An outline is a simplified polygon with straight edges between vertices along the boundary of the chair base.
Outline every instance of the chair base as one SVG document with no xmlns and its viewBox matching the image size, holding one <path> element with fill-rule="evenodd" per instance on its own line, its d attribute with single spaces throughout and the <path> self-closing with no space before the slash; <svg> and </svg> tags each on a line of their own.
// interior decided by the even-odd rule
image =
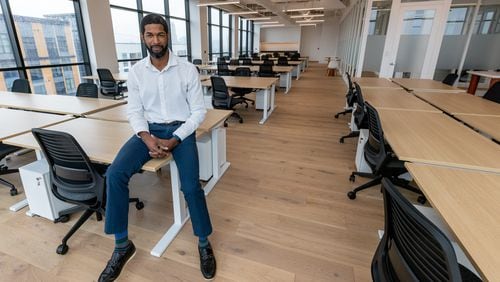
<svg viewBox="0 0 500 282">
<path fill-rule="evenodd" d="M 348 134 L 349 135 L 342 136 L 339 140 L 340 143 L 344 143 L 344 139 L 348 138 L 352 138 L 357 137 L 360 135 L 360 131 L 353 131 Z"/>
<path fill-rule="evenodd" d="M 352 113 L 353 109 L 349 109 L 345 110 L 341 112 L 336 113 L 334 117 L 337 119 L 338 119 L 340 115 L 346 115 L 348 113 Z"/>
<path fill-rule="evenodd" d="M 224 127 L 227 127 L 228 125 L 228 120 L 232 117 L 238 118 L 239 122 L 239 123 L 243 123 L 243 119 L 242 118 L 238 113 L 234 112 L 232 112 L 230 116 L 224 121 Z"/>
<path fill-rule="evenodd" d="M 10 188 L 10 195 L 13 196 L 17 195 L 18 193 L 18 191 L 12 183 L 2 178 L 0 178 L 0 184 L 4 185 Z M 8 169 L 8 167 L 3 165 L 2 165 L 0 167 L 0 175 L 15 173 L 19 172 L 19 170 L 17 169 Z"/>
</svg>

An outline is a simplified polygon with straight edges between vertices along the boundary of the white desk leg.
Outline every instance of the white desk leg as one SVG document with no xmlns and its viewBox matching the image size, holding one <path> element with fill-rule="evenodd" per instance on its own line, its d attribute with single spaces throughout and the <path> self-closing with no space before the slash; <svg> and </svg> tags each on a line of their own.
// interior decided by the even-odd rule
<svg viewBox="0 0 500 282">
<path fill-rule="evenodd" d="M 264 124 L 274 109 L 275 84 L 274 84 L 270 87 L 272 88 L 267 88 L 264 92 L 264 102 L 263 117 L 261 121 L 258 123 L 263 124 Z M 271 104 L 269 107 L 269 97 L 270 99 Z M 267 109 L 270 108 L 269 110 Z"/>
<path fill-rule="evenodd" d="M 221 130 L 227 130 L 222 127 L 222 122 L 215 127 L 211 130 L 212 158 L 212 167 L 213 169 L 212 174 L 212 178 L 205 184 L 204 189 L 205 195 L 208 195 L 214 187 L 215 185 L 229 167 L 230 163 L 226 161 L 226 145 L 225 134 L 219 134 Z M 224 156 L 222 160 L 219 158 L 222 154 Z M 225 163 L 220 164 L 223 160 Z"/>
<path fill-rule="evenodd" d="M 297 71 L 297 80 L 300 78 L 301 70 L 302 72 L 301 68 L 301 64 L 297 65 L 298 70 Z"/>
<path fill-rule="evenodd" d="M 284 93 L 288 93 L 291 87 L 292 81 L 292 76 L 291 72 L 287 72 L 287 76 L 285 77 L 287 77 L 286 92 Z"/>
<path fill-rule="evenodd" d="M 185 201 L 180 189 L 180 182 L 178 170 L 174 160 L 173 159 L 170 163 L 171 180 L 173 201 L 174 221 L 173 225 L 171 226 L 160 240 L 154 247 L 151 251 L 151 255 L 158 257 L 162 255 L 169 245 L 180 231 L 185 223 L 189 219 L 189 215 Z"/>
<path fill-rule="evenodd" d="M 28 204 L 27 199 L 25 199 L 13 205 L 8 209 L 11 211 L 16 212 L 25 207 L 29 205 Z"/>
</svg>

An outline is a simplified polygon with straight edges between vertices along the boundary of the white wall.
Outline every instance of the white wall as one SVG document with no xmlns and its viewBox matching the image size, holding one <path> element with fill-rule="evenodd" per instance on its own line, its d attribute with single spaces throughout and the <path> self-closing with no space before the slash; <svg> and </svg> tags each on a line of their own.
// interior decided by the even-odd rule
<svg viewBox="0 0 500 282">
<path fill-rule="evenodd" d="M 291 27 L 289 28 L 286 27 L 282 28 L 264 28 L 260 29 L 260 42 L 270 42 L 274 43 L 285 42 L 300 42 L 301 32 L 300 27 Z"/>
<path fill-rule="evenodd" d="M 328 62 L 324 59 L 327 57 L 334 57 L 337 55 L 337 51 L 339 36 L 339 31 L 340 21 L 339 17 L 332 16 L 325 18 L 325 22 L 315 27 L 313 26 L 303 26 L 301 30 L 301 37 L 300 50 L 301 56 L 309 56 L 310 60 L 324 63 Z"/>
<path fill-rule="evenodd" d="M 96 74 L 96 68 L 109 68 L 113 73 L 118 72 L 118 65 L 117 58 L 112 21 L 109 0 L 82 0 L 81 3 L 83 19 L 89 54 L 92 73 Z"/>
</svg>

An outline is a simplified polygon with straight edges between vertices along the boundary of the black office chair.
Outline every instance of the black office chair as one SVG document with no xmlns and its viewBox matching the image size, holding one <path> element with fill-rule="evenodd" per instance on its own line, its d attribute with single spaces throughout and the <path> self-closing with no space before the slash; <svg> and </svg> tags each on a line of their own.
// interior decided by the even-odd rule
<svg viewBox="0 0 500 282">
<path fill-rule="evenodd" d="M 217 64 L 227 64 L 227 63 L 224 57 L 218 57 L 217 60 Z"/>
<path fill-rule="evenodd" d="M 0 143 L 0 160 L 4 159 L 4 158 L 13 153 L 22 149 L 22 148 L 15 146 L 9 145 L 2 143 Z M 2 184 L 9 187 L 10 189 L 10 196 L 14 196 L 18 194 L 18 191 L 13 184 L 6 180 L 2 178 L 0 178 L 0 184 Z M 18 169 L 9 169 L 8 165 L 0 164 L 0 175 L 4 175 L 18 172 Z"/>
<path fill-rule="evenodd" d="M 340 143 L 344 143 L 345 138 L 352 138 L 360 136 L 360 129 L 364 129 L 368 128 L 368 121 L 366 113 L 364 97 L 363 97 L 361 89 L 358 83 L 354 82 L 354 89 L 352 93 L 352 97 L 348 98 L 351 100 L 349 101 L 353 106 L 356 102 L 356 109 L 353 113 L 353 120 L 358 130 L 352 130 L 349 134 L 342 136 L 339 140 Z"/>
<path fill-rule="evenodd" d="M 261 60 L 266 61 L 264 60 L 269 60 L 270 56 L 267 54 L 265 54 L 261 56 Z"/>
<path fill-rule="evenodd" d="M 488 89 L 487 91 L 483 96 L 483 98 L 497 103 L 500 103 L 500 81 L 498 82 L 497 82 Z"/>
<path fill-rule="evenodd" d="M 251 99 L 244 97 L 245 95 L 250 93 L 254 91 L 254 89 L 250 88 L 240 88 L 234 87 L 230 90 L 234 93 L 231 97 L 242 98 L 245 104 L 246 108 L 248 108 L 248 103 L 246 102 L 251 102 L 254 106 L 255 102 L 255 101 Z M 251 72 L 250 68 L 246 67 L 238 67 L 234 72 L 234 76 L 238 76 L 249 77 L 251 76 Z"/>
<path fill-rule="evenodd" d="M 259 61 L 260 59 L 259 54 L 257 53 L 253 53 L 251 59 L 252 60 Z"/>
<path fill-rule="evenodd" d="M 278 66 L 289 66 L 288 62 L 288 58 L 286 57 L 279 57 L 277 63 Z"/>
<path fill-rule="evenodd" d="M 277 75 L 277 73 L 273 71 L 273 66 L 271 65 L 267 65 L 263 64 L 259 66 L 259 70 L 258 75 L 260 77 L 276 77 Z"/>
<path fill-rule="evenodd" d="M 102 68 L 98 68 L 97 71 L 99 79 L 100 87 L 101 94 L 113 97 L 113 99 L 120 99 L 125 98 L 123 92 L 128 89 L 123 85 L 126 81 L 116 81 L 113 76 L 109 69 Z"/>
<path fill-rule="evenodd" d="M 232 74 L 232 72 L 230 71 L 227 63 L 220 63 L 222 64 L 217 64 L 217 74 L 220 76 L 231 76 Z"/>
<path fill-rule="evenodd" d="M 424 204 L 426 200 L 421 191 L 418 189 L 409 185 L 409 181 L 397 177 L 407 172 L 402 161 L 398 160 L 385 141 L 380 119 L 378 113 L 373 106 L 368 103 L 365 103 L 365 107 L 368 119 L 369 138 L 364 147 L 364 157 L 368 165 L 374 173 L 369 173 L 353 171 L 348 179 L 353 183 L 355 180 L 355 175 L 372 178 L 372 180 L 348 192 L 347 197 L 352 200 L 356 198 L 356 193 L 360 191 L 377 185 L 381 183 L 382 178 L 386 177 L 391 179 L 391 181 L 401 187 L 416 193 L 420 194 L 418 201 Z"/>
<path fill-rule="evenodd" d="M 291 56 L 290 60 L 293 61 L 298 61 L 300 58 L 300 53 L 295 53 Z"/>
<path fill-rule="evenodd" d="M 274 61 L 266 59 L 265 61 L 264 59 L 262 65 L 268 65 L 272 66 L 274 65 Z"/>
<path fill-rule="evenodd" d="M 224 80 L 222 77 L 215 76 L 211 76 L 212 92 L 213 90 L 212 101 L 212 106 L 216 109 L 233 110 L 230 117 L 228 117 L 224 122 L 224 126 L 227 127 L 228 125 L 228 119 L 231 117 L 235 117 L 239 119 L 239 123 L 243 123 L 243 119 L 239 114 L 234 111 L 234 107 L 239 104 L 244 103 L 244 99 L 230 96 L 228 89 Z"/>
<path fill-rule="evenodd" d="M 450 73 L 443 79 L 442 83 L 452 86 L 453 86 L 458 77 L 458 74 L 454 73 Z"/>
<path fill-rule="evenodd" d="M 273 52 L 273 57 L 275 58 L 279 58 L 280 56 L 279 52 Z"/>
<path fill-rule="evenodd" d="M 15 80 L 14 79 L 11 90 L 12 92 L 27 93 L 31 93 L 31 90 L 29 82 L 27 79 L 22 79 L 20 78 Z"/>
<path fill-rule="evenodd" d="M 346 96 L 346 102 L 347 106 L 345 110 L 340 112 L 336 113 L 334 117 L 338 119 L 340 115 L 344 115 L 348 113 L 352 113 L 354 106 L 356 102 L 355 88 L 352 82 L 350 74 L 346 71 L 346 75 L 348 82 L 348 90 Z"/>
<path fill-rule="evenodd" d="M 231 59 L 229 63 L 229 65 L 236 66 L 240 65 L 239 64 L 239 59 Z"/>
<path fill-rule="evenodd" d="M 458 263 L 456 254 L 450 241 L 445 234 L 411 204 L 398 190 L 389 179 L 385 178 L 382 181 L 382 188 L 384 199 L 385 221 L 384 234 L 378 246 L 372 261 L 371 268 L 372 279 L 376 282 L 407 281 L 482 281 L 473 272 Z"/>
<path fill-rule="evenodd" d="M 248 59 L 249 57 L 246 55 L 239 55 L 238 60 Z"/>
<path fill-rule="evenodd" d="M 77 97 L 81 97 L 98 98 L 98 88 L 96 84 L 92 83 L 80 83 L 77 89 L 76 95 Z"/>
<path fill-rule="evenodd" d="M 75 224 L 64 237 L 61 245 L 59 245 L 56 251 L 59 254 L 64 255 L 68 250 L 67 242 L 70 238 L 86 221 L 94 212 L 99 222 L 105 213 L 106 192 L 105 175 L 106 166 L 92 163 L 82 148 L 72 135 L 64 132 L 35 128 L 31 131 L 40 146 L 42 152 L 48 163 L 51 186 L 51 190 L 55 197 L 62 201 L 74 204 L 79 206 L 85 208 L 85 211 Z M 144 204 L 137 198 L 130 198 L 129 201 L 135 203 L 137 210 L 143 209 Z"/>
<path fill-rule="evenodd" d="M 202 65 L 202 60 L 200 59 L 193 59 L 192 63 L 195 65 Z"/>
</svg>

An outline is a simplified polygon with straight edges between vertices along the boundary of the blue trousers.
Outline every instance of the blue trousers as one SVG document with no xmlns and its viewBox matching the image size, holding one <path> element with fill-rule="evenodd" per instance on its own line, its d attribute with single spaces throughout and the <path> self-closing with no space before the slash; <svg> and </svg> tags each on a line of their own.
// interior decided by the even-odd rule
<svg viewBox="0 0 500 282">
<path fill-rule="evenodd" d="M 151 159 L 148 148 L 141 139 L 136 136 L 132 136 L 122 148 L 106 172 L 107 194 L 105 221 L 105 233 L 110 234 L 115 234 L 125 232 L 128 227 L 129 197 L 129 181 L 132 176 L 139 171 L 144 164 Z M 181 190 L 187 203 L 192 223 L 194 234 L 199 237 L 206 237 L 211 234 L 212 228 L 204 194 L 199 181 L 199 164 L 195 133 L 193 133 L 174 148 L 172 154 L 178 168 L 181 186 Z M 168 139 L 172 137 L 173 133 L 180 125 L 172 125 L 149 123 L 149 129 L 151 134 L 162 139 Z"/>
</svg>

